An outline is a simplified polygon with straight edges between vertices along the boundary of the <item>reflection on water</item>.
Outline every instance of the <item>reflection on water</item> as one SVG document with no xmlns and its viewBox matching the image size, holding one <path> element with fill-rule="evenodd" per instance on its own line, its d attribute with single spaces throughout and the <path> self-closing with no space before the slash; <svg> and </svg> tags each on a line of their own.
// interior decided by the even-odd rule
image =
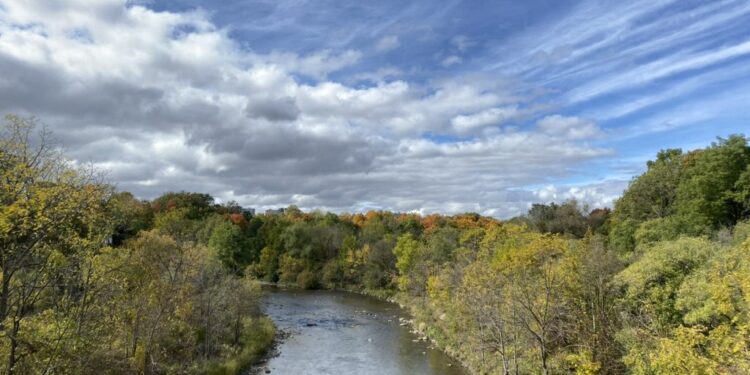
<svg viewBox="0 0 750 375">
<path fill-rule="evenodd" d="M 407 317 L 398 306 L 372 298 L 352 293 L 332 291 L 310 291 L 290 290 L 268 287 L 264 299 L 265 310 L 281 329 L 292 334 L 278 347 L 279 355 L 271 359 L 266 367 L 274 374 L 354 374 L 358 375 L 373 374 L 421 374 L 462 375 L 469 373 L 456 362 L 437 349 L 430 349 L 428 343 L 416 341 L 417 337 L 410 333 L 408 327 L 399 326 L 399 317 Z"/>
</svg>

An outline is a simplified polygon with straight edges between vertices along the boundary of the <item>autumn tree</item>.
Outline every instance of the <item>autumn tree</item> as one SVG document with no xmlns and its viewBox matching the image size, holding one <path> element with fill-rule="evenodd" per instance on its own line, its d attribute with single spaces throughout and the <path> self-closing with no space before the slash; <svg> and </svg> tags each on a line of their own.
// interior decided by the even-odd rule
<svg viewBox="0 0 750 375">
<path fill-rule="evenodd" d="M 38 130 L 36 120 L 12 116 L 6 116 L 0 137 L 0 262 L 2 274 L 0 281 L 0 338 L 6 359 L 4 367 L 8 374 L 24 371 L 26 363 L 19 363 L 20 358 L 30 362 L 35 350 L 23 337 L 24 322 L 37 311 L 46 308 L 38 303 L 50 293 L 76 298 L 79 291 L 75 278 L 64 277 L 67 273 L 79 271 L 78 260 L 85 254 L 99 250 L 111 233 L 109 220 L 102 216 L 103 206 L 112 190 L 102 183 L 92 171 L 75 167 L 64 158 L 45 129 Z"/>
</svg>

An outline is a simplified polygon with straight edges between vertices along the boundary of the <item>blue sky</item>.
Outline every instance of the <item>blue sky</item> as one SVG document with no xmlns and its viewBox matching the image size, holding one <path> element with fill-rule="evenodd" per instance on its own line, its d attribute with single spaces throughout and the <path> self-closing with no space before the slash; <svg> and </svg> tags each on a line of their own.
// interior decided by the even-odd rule
<svg viewBox="0 0 750 375">
<path fill-rule="evenodd" d="M 0 111 L 35 115 L 54 129 L 77 161 L 92 163 L 108 171 L 114 183 L 147 199 L 167 190 L 198 190 L 260 208 L 297 204 L 303 208 L 352 211 L 380 208 L 404 211 L 452 213 L 470 211 L 506 218 L 523 212 L 532 203 L 575 198 L 596 206 L 611 205 L 629 181 L 660 148 L 703 148 L 719 136 L 747 132 L 750 113 L 750 3 L 746 1 L 416 1 L 345 2 L 341 1 L 145 1 L 101 0 L 95 7 L 82 0 L 16 2 L 0 0 L 0 63 L 14 78 L 0 81 L 0 89 L 15 96 L 0 95 Z M 37 96 L 32 89 L 60 94 Z"/>
</svg>

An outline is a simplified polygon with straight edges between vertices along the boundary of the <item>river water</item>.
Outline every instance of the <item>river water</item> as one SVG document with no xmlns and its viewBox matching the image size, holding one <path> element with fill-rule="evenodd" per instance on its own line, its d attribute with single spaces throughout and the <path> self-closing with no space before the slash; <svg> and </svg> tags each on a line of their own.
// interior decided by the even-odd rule
<svg viewBox="0 0 750 375">
<path fill-rule="evenodd" d="M 469 373 L 458 363 L 437 349 L 431 348 L 429 343 L 417 340 L 417 336 L 411 333 L 409 327 L 400 325 L 399 317 L 408 318 L 404 311 L 394 304 L 358 294 L 338 291 L 305 291 L 266 287 L 263 302 L 266 312 L 281 330 L 290 333 L 278 347 L 278 356 L 271 358 L 260 373 L 270 370 L 270 374 L 295 375 L 311 374 L 394 375 L 465 375 Z"/>
</svg>

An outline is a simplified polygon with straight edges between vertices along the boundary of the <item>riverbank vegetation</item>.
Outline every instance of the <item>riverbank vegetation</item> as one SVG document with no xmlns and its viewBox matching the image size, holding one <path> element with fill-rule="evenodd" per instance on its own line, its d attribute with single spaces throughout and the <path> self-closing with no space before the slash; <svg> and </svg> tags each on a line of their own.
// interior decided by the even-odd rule
<svg viewBox="0 0 750 375">
<path fill-rule="evenodd" d="M 663 150 L 631 184 L 612 209 L 586 207 L 574 201 L 533 205 L 525 216 L 503 221 L 470 213 L 450 216 L 373 211 L 353 214 L 304 212 L 292 206 L 282 212 L 254 215 L 234 203 L 216 204 L 210 195 L 175 191 L 147 202 L 103 184 L 95 173 L 66 162 L 52 147 L 33 147 L 25 141 L 32 132 L 30 121 L 12 117 L 7 122 L 0 149 L 3 206 L 0 215 L 2 286 L 0 290 L 0 365 L 14 373 L 95 373 L 104 367 L 114 373 L 236 373 L 264 352 L 274 337 L 273 325 L 258 311 L 258 280 L 294 284 L 302 288 L 336 288 L 362 290 L 395 299 L 413 311 L 418 328 L 477 373 L 498 374 L 627 374 L 742 374 L 750 372 L 750 150 L 743 136 L 731 136 L 699 151 Z"/>
</svg>

